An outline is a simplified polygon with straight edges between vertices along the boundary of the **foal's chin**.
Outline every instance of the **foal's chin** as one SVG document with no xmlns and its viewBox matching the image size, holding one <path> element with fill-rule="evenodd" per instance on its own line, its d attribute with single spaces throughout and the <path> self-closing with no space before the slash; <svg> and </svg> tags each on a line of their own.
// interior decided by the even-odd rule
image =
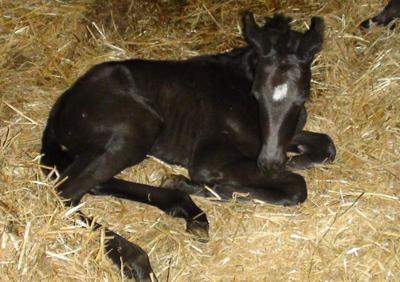
<svg viewBox="0 0 400 282">
<path fill-rule="evenodd" d="M 273 162 L 267 163 L 259 159 L 257 161 L 257 165 L 260 171 L 265 174 L 273 178 L 279 176 L 281 172 L 282 172 L 286 170 L 286 165 L 287 161 L 286 160 L 283 162 Z"/>
</svg>

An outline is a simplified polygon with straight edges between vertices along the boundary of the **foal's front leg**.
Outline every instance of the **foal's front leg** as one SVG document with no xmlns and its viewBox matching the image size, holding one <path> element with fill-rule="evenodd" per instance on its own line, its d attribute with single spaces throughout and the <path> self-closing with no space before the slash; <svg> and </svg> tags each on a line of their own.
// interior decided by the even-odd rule
<svg viewBox="0 0 400 282">
<path fill-rule="evenodd" d="M 288 206 L 298 204 L 305 201 L 307 197 L 307 191 L 306 184 L 302 176 L 288 171 L 283 171 L 278 173 L 270 174 L 263 172 L 257 167 L 256 158 L 252 159 L 244 156 L 234 148 L 230 148 L 226 144 L 220 145 L 213 144 L 209 146 L 205 146 L 195 154 L 197 157 L 189 169 L 190 176 L 194 182 L 206 184 L 211 188 L 223 199 L 231 199 L 235 192 L 248 193 L 248 199 L 256 199 L 275 204 Z"/>
<path fill-rule="evenodd" d="M 312 167 L 316 164 L 328 162 L 332 162 L 336 155 L 336 149 L 334 144 L 332 140 L 329 136 L 325 134 L 317 133 L 306 131 L 302 131 L 294 137 L 289 148 L 289 152 L 299 153 L 300 155 L 295 156 L 290 159 L 287 164 L 288 168 L 295 169 L 304 169 Z"/>
</svg>

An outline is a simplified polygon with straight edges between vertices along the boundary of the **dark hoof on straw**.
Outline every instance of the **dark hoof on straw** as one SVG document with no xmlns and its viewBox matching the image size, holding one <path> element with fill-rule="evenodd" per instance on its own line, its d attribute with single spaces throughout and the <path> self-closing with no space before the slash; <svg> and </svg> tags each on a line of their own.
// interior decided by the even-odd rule
<svg viewBox="0 0 400 282">
<path fill-rule="evenodd" d="M 370 28 L 372 21 L 371 19 L 366 19 L 368 20 L 364 20 L 360 25 L 361 30 L 362 29 L 366 29 Z"/>
<path fill-rule="evenodd" d="M 192 220 L 194 221 L 187 221 L 187 227 L 186 231 L 191 234 L 195 235 L 197 240 L 203 243 L 205 243 L 209 241 L 209 225 L 207 221 L 203 222 L 205 221 Z"/>
<path fill-rule="evenodd" d="M 121 262 L 123 265 L 123 270 L 125 275 L 129 278 L 133 278 L 139 282 L 153 282 L 157 281 L 150 264 L 149 259 L 146 253 L 138 246 L 132 243 L 115 233 L 111 231 L 107 231 L 106 234 L 108 236 L 112 236 L 113 238 L 108 240 L 105 246 L 106 251 L 108 252 L 107 254 L 116 265 L 121 269 Z"/>
</svg>

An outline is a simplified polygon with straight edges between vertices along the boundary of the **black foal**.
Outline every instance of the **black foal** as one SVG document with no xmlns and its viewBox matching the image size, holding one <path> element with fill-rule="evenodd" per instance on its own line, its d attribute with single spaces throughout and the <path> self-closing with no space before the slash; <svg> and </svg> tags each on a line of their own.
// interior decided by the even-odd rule
<svg viewBox="0 0 400 282">
<path fill-rule="evenodd" d="M 87 193 L 110 195 L 144 203 L 157 207 L 174 217 L 185 218 L 187 225 L 187 230 L 202 237 L 207 237 L 209 227 L 206 215 L 191 199 L 188 193 L 201 192 L 203 185 L 207 185 L 224 199 L 231 198 L 234 192 L 250 193 L 248 199 L 256 199 L 280 205 L 295 205 L 304 201 L 307 196 L 307 187 L 303 177 L 285 169 L 286 166 L 298 169 L 307 168 L 317 163 L 334 160 L 335 147 L 331 139 L 325 134 L 303 131 L 307 116 L 304 104 L 309 96 L 311 75 L 311 64 L 316 54 L 320 51 L 323 41 L 324 23 L 319 17 L 312 18 L 310 29 L 304 33 L 292 30 L 289 25 L 290 19 L 280 16 L 267 19 L 264 26 L 258 27 L 251 13 L 244 15 L 244 36 L 248 46 L 222 54 L 197 57 L 182 61 L 166 61 L 132 60 L 108 62 L 95 66 L 75 82 L 58 100 L 51 111 L 43 138 L 42 161 L 45 166 L 56 166 L 66 180 L 58 187 L 60 195 L 75 204 Z M 181 177 L 169 182 L 172 189 L 163 189 L 114 178 L 117 173 L 144 160 L 148 154 L 167 162 L 182 165 L 189 170 L 190 180 Z M 149 281 L 152 271 L 146 254 L 140 248 L 108 230 L 113 237 L 107 244 L 110 255 L 118 265 L 122 256 L 125 273 L 141 281 Z M 296 156 L 288 160 L 287 152 L 297 152 Z"/>
</svg>

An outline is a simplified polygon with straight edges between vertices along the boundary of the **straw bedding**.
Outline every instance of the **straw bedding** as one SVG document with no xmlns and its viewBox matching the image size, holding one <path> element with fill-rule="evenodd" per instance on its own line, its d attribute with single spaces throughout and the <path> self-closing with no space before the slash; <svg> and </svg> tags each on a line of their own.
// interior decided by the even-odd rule
<svg viewBox="0 0 400 282">
<path fill-rule="evenodd" d="M 309 116 L 307 129 L 328 133 L 335 141 L 338 151 L 337 160 L 332 164 L 301 172 L 308 182 L 309 198 L 303 205 L 290 208 L 257 203 L 220 203 L 211 199 L 195 198 L 196 203 L 206 212 L 210 221 L 210 243 L 202 244 L 184 232 L 184 222 L 169 217 L 155 208 L 114 198 L 85 196 L 83 210 L 147 251 L 157 276 L 162 281 L 400 281 L 400 205 L 399 201 L 400 177 L 400 29 L 377 27 L 363 33 L 358 30 L 358 23 L 380 10 L 385 1 L 371 0 L 325 1 L 303 0 L 272 1 L 250 0 L 233 1 L 192 0 L 138 1 L 74 0 L 69 1 L 7 0 L 0 3 L 0 281 L 120 281 L 125 279 L 103 252 L 104 231 L 91 231 L 74 213 L 68 212 L 54 191 L 55 181 L 42 174 L 39 164 L 40 137 L 50 108 L 57 97 L 92 65 L 107 60 L 134 57 L 160 59 L 179 59 L 201 54 L 220 52 L 242 44 L 239 14 L 245 10 L 253 10 L 261 23 L 262 16 L 282 12 L 293 17 L 296 29 L 304 30 L 312 15 L 324 16 L 327 28 L 325 44 L 313 67 L 312 97 L 308 104 Z M 187 172 L 151 159 L 122 173 L 124 178 L 158 185 L 166 174 Z"/>
</svg>

